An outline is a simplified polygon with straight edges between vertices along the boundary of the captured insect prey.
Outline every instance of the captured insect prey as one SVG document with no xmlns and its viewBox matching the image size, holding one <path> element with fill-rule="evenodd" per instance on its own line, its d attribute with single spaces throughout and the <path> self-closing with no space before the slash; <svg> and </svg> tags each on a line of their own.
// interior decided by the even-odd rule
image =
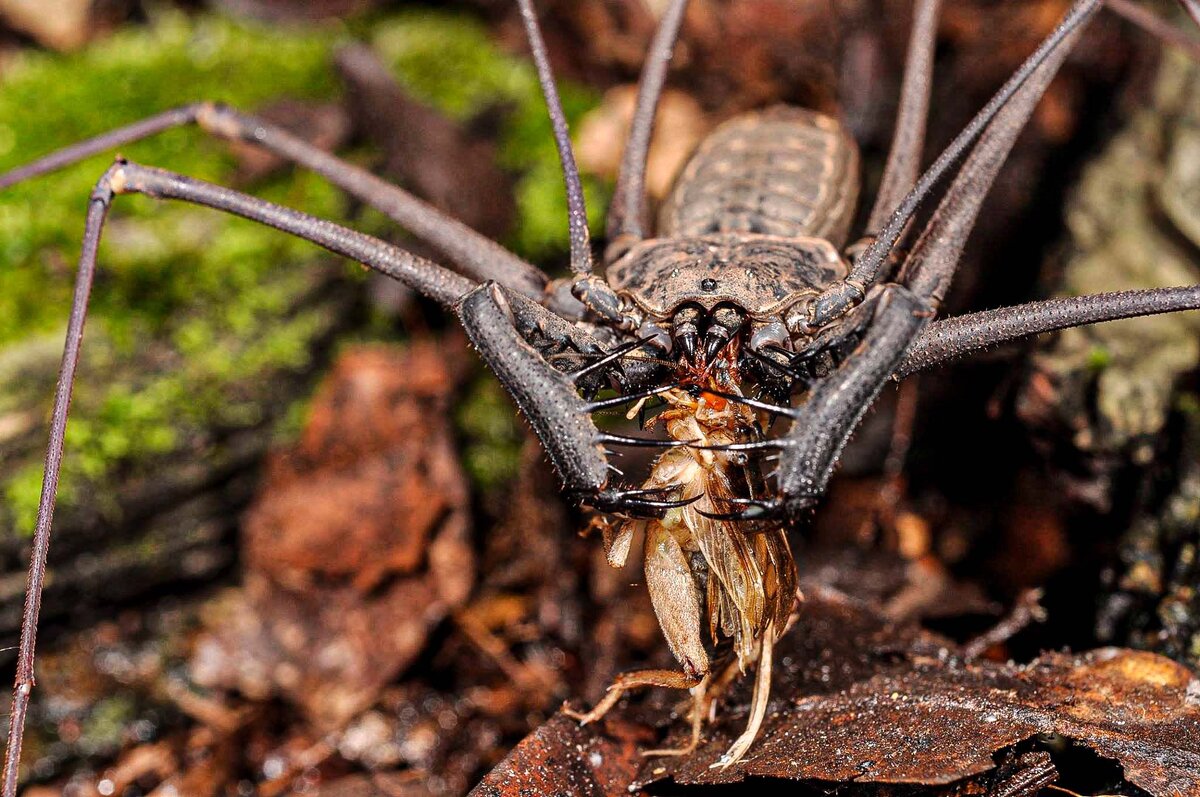
<svg viewBox="0 0 1200 797">
<path fill-rule="evenodd" d="M 663 637 L 679 669 L 639 669 L 619 675 L 599 704 L 580 712 L 577 698 L 564 710 L 583 724 L 598 721 L 635 687 L 666 687 L 690 694 L 690 741 L 680 747 L 644 750 L 647 756 L 684 756 L 696 749 L 731 682 L 754 678 L 745 728 L 714 767 L 728 767 L 751 755 L 769 711 L 775 648 L 804 609 L 794 535 L 821 502 L 848 441 L 887 384 L 998 344 L 1091 323 L 1200 308 L 1200 285 L 1114 292 L 1040 301 L 942 319 L 939 315 L 984 200 L 1014 143 L 1089 22 L 1104 8 L 1103 0 L 1074 0 L 1051 32 L 931 163 L 922 169 L 941 0 L 913 0 L 906 62 L 890 148 L 877 192 L 865 203 L 859 146 L 847 121 L 813 110 L 780 104 L 731 116 L 700 141 L 654 214 L 647 193 L 647 163 L 659 105 L 688 10 L 687 0 L 663 2 L 639 81 L 631 129 L 622 151 L 601 261 L 595 262 L 580 171 L 533 0 L 517 0 L 524 33 L 552 124 L 568 205 L 570 274 L 556 278 L 390 182 L 272 123 L 222 104 L 199 100 L 47 155 L 0 177 L 0 190 L 174 127 L 195 126 L 218 139 L 257 149 L 316 173 L 364 205 L 376 209 L 440 254 L 443 264 L 363 232 L 214 183 L 119 157 L 100 176 L 91 193 L 55 398 L 26 594 L 2 793 L 15 796 L 25 720 L 35 682 L 35 644 L 61 462 L 73 455 L 65 435 L 89 301 L 110 209 L 120 195 L 135 194 L 206 207 L 266 225 L 365 266 L 421 294 L 453 318 L 528 423 L 571 501 L 594 519 L 609 564 L 618 569 L 640 553 L 645 585 Z M 597 423 L 599 413 L 644 419 L 635 432 Z M 617 470 L 627 449 L 645 449 L 646 470 Z M 1121 5 L 1122 13 L 1161 34 L 1161 22 Z"/>
</svg>

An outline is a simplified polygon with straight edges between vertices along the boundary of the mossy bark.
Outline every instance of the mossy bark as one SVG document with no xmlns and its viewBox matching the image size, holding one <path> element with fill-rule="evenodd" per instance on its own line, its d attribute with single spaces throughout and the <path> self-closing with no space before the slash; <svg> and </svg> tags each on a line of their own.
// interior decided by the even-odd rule
<svg viewBox="0 0 1200 797">
<path fill-rule="evenodd" d="M 284 420 L 292 429 L 325 354 L 344 333 L 367 335 L 370 314 L 363 313 L 361 269 L 338 264 L 308 245 L 248 222 L 172 203 L 121 197 L 106 232 L 68 433 L 43 619 L 51 621 L 189 580 L 207 579 L 231 562 L 237 515 L 254 489 L 256 464 Z M 70 55 L 23 52 L 0 73 L 0 171 L 102 131 L 196 99 L 222 100 L 249 112 L 283 96 L 312 102 L 337 95 L 332 57 L 346 29 L 329 27 L 266 28 L 213 17 L 165 13 Z M 16 634 L 29 538 L 36 512 L 48 419 L 88 191 L 108 159 L 101 157 L 0 194 L 0 634 Z M 426 11 L 379 19 L 361 31 L 410 92 L 460 122 L 497 106 L 505 111 L 499 134 L 502 166 L 517 175 L 518 223 L 508 243 L 529 257 L 552 258 L 566 249 L 565 200 L 548 122 L 532 65 L 492 45 L 485 28 L 467 16 Z M 238 184 L 243 173 L 228 149 L 195 130 L 176 130 L 122 149 L 135 160 L 225 184 Z M 242 188 L 262 197 L 379 234 L 395 232 L 377 213 L 353 211 L 341 193 L 313 175 L 287 170 Z M 564 86 L 564 102 L 575 120 L 596 101 L 589 93 Z M 589 180 L 594 211 L 603 209 L 602 188 Z M 512 409 L 504 404 L 490 409 L 511 421 Z"/>
</svg>

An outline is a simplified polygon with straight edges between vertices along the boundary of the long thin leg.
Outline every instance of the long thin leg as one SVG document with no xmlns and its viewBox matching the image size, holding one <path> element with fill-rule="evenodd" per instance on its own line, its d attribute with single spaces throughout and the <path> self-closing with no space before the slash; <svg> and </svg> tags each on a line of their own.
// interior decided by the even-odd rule
<svg viewBox="0 0 1200 797">
<path fill-rule="evenodd" d="M 592 274 L 592 259 L 586 209 L 581 178 L 575 159 L 568 126 L 550 64 L 548 54 L 531 0 L 518 0 L 521 16 L 551 121 L 555 140 L 560 159 L 567 196 L 572 271 L 578 276 L 583 277 Z"/>
<path fill-rule="evenodd" d="M 179 199 L 223 210 L 280 229 L 353 259 L 401 281 L 445 305 L 451 305 L 475 286 L 470 280 L 387 243 L 322 220 L 227 189 L 171 173 L 119 161 L 105 172 L 91 195 L 63 356 L 53 405 L 50 436 L 27 583 L 2 786 L 4 797 L 16 794 L 22 738 L 31 691 L 35 683 L 34 666 L 37 627 L 69 407 L 96 264 L 97 249 L 109 208 L 116 194 L 141 193 L 157 197 Z"/>
<path fill-rule="evenodd" d="M 1062 44 L 1041 63 L 1030 77 L 1013 95 L 988 126 L 949 187 L 904 264 L 899 280 L 917 294 L 939 305 L 949 288 L 967 240 L 977 218 L 981 205 L 1007 156 L 1038 102 L 1067 56 L 1081 29 L 1077 28 L 1063 39 Z"/>
<path fill-rule="evenodd" d="M 663 14 L 647 55 L 639 81 L 634 113 L 608 215 L 607 227 L 609 240 L 622 248 L 647 237 L 645 181 L 648 154 L 654 128 L 657 107 L 687 5 L 687 0 L 673 0 Z"/>
<path fill-rule="evenodd" d="M 1099 8 L 1104 0 L 1076 0 L 1061 22 L 921 176 L 917 183 L 897 207 L 879 233 L 855 262 L 847 278 L 825 290 L 813 303 L 809 321 L 811 327 L 819 327 L 838 317 L 861 300 L 868 288 L 879 280 L 885 263 L 904 233 L 913 216 L 938 182 L 984 132 L 1022 86 L 1052 54 L 1059 52 L 1065 40 L 1082 26 Z M 1196 22 L 1200 25 L 1200 2 L 1196 0 L 1179 0 Z M 1178 36 L 1169 36 L 1167 40 L 1177 44 Z"/>
<path fill-rule="evenodd" d="M 420 238 L 434 246 L 475 281 L 492 280 L 539 300 L 547 279 L 540 270 L 474 230 L 400 188 L 309 143 L 275 125 L 219 104 L 199 103 L 173 109 L 63 149 L 0 176 L 0 189 L 175 127 L 194 124 L 212 135 L 228 140 L 245 142 L 265 149 L 317 173 L 371 207 L 377 209 Z"/>
<path fill-rule="evenodd" d="M 181 200 L 237 215 L 289 233 L 353 260 L 400 281 L 445 306 L 451 307 L 477 285 L 474 281 L 389 243 L 299 211 L 277 205 L 234 190 L 168 171 L 118 160 L 103 178 L 116 194 L 139 193 L 158 198 Z"/>
<path fill-rule="evenodd" d="M 568 127 L 552 72 L 546 47 L 538 23 L 532 0 L 518 0 L 521 16 L 551 121 L 556 145 L 559 155 L 567 197 L 571 263 L 574 279 L 570 292 L 594 313 L 607 320 L 611 325 L 629 331 L 635 323 L 623 313 L 621 301 L 605 280 L 593 274 L 593 263 L 585 200 L 581 179 L 574 155 Z"/>
<path fill-rule="evenodd" d="M 917 181 L 923 149 L 932 78 L 934 49 L 941 0 L 917 0 L 913 10 L 914 17 L 909 41 L 895 129 L 880 186 L 866 228 L 868 235 L 873 234 L 882 227 Z"/>
<path fill-rule="evenodd" d="M 51 523 L 55 505 L 69 405 L 82 341 L 88 303 L 93 282 L 100 233 L 114 194 L 103 178 L 90 198 L 87 223 L 65 343 L 52 410 L 50 438 L 44 465 L 44 476 L 32 548 L 22 620 L 2 787 L 4 797 L 15 797 L 18 783 L 18 771 L 25 721 L 32 689 L 35 684 L 34 665 L 36 634 L 45 575 Z"/>
<path fill-rule="evenodd" d="M 896 208 L 877 236 L 856 261 L 847 279 L 826 289 L 813 303 L 809 325 L 819 327 L 838 317 L 861 300 L 867 288 L 878 280 L 884 264 L 917 210 L 943 176 L 981 135 L 992 120 L 1047 57 L 1059 49 L 1064 39 L 1099 9 L 1102 0 L 1077 0 L 1062 21 L 921 176 L 917 183 Z"/>
<path fill-rule="evenodd" d="M 1047 300 L 958 316 L 933 323 L 916 339 L 895 371 L 896 379 L 939 366 L 949 361 L 988 347 L 1047 332 L 1088 324 L 1162 313 L 1200 309 L 1200 286 L 1135 290 Z"/>
<path fill-rule="evenodd" d="M 1181 49 L 1194 59 L 1200 60 L 1200 42 L 1192 36 L 1186 34 L 1162 18 L 1132 0 L 1105 0 L 1107 6 L 1115 13 L 1154 36 Z M 1188 3 L 1183 3 L 1184 7 L 1188 9 Z"/>
</svg>

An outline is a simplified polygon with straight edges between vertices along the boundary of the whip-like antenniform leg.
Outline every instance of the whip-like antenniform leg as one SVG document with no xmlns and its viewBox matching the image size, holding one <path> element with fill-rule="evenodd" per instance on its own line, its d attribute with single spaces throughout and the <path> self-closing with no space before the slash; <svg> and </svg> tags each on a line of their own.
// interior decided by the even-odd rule
<svg viewBox="0 0 1200 797">
<path fill-rule="evenodd" d="M 116 194 L 133 193 L 187 201 L 238 215 L 301 237 L 401 281 L 437 302 L 450 307 L 475 286 L 473 281 L 383 241 L 291 209 L 285 208 L 241 193 L 173 173 L 118 161 L 99 180 L 90 200 L 63 356 L 54 400 L 41 496 L 32 548 L 1 791 L 5 797 L 16 794 L 19 762 L 25 721 L 33 686 L 37 627 L 67 419 L 96 263 L 97 250 L 109 208 Z"/>
<path fill-rule="evenodd" d="M 658 105 L 688 0 L 673 0 L 663 14 L 647 55 L 639 81 L 634 113 L 625 146 L 607 222 L 607 228 L 610 245 L 623 248 L 646 238 L 647 231 L 645 181 L 648 155 L 652 138 Z"/>
<path fill-rule="evenodd" d="M 1098 9 L 1103 0 L 1077 0 L 1063 20 L 970 122 L 922 175 L 860 257 L 856 260 L 849 276 L 822 293 L 814 303 L 809 322 L 812 327 L 819 327 L 840 316 L 863 298 L 864 290 L 879 279 L 886 261 L 902 236 L 913 216 L 940 180 L 981 135 L 997 114 L 1019 90 L 1044 61 L 1061 47 L 1064 40 Z"/>
<path fill-rule="evenodd" d="M 866 226 L 867 235 L 872 235 L 882 227 L 916 182 L 920 169 L 930 97 L 938 18 L 941 0 L 918 0 L 915 5 L 895 128 L 881 183 Z"/>
<path fill-rule="evenodd" d="M 1038 102 L 1064 60 L 1078 35 L 1077 30 L 1064 38 L 1061 46 L 1050 54 L 990 123 L 948 189 L 904 264 L 900 277 L 901 282 L 936 306 L 941 303 L 949 287 L 982 203 L 1003 163 Z"/>
<path fill-rule="evenodd" d="M 568 221 L 572 272 L 579 277 L 585 277 L 592 274 L 592 258 L 585 200 L 581 178 L 574 155 L 567 123 L 549 60 L 548 54 L 531 0 L 518 0 L 522 20 L 551 122 L 562 169 L 568 204 Z"/>
<path fill-rule="evenodd" d="M 1099 2 L 1080 0 L 1048 40 L 1055 44 L 1036 64 L 1028 80 L 1021 82 L 995 113 L 918 240 L 901 273 L 901 284 L 880 286 L 871 321 L 857 350 L 832 374 L 816 385 L 799 408 L 786 413 L 794 423 L 785 438 L 770 443 L 781 449 L 778 475 L 779 499 L 772 503 L 757 503 L 732 516 L 746 519 L 782 515 L 796 517 L 822 496 L 844 445 L 888 379 L 899 367 L 906 350 L 932 318 L 937 303 L 950 280 L 980 206 L 1000 166 L 1044 90 L 1066 56 L 1080 25 L 1098 10 Z M 934 168 L 921 177 L 924 184 Z M 919 184 L 908 197 L 921 191 Z"/>
<path fill-rule="evenodd" d="M 1200 286 L 1177 287 L 1136 290 L 1058 298 L 957 316 L 933 323 L 914 341 L 895 372 L 897 379 L 942 365 L 947 362 L 988 347 L 1043 333 L 1095 323 L 1155 314 L 1200 309 Z"/>
<path fill-rule="evenodd" d="M 585 200 L 581 179 L 574 155 L 569 132 L 545 45 L 531 0 L 518 0 L 522 19 L 544 97 L 551 120 L 563 175 L 567 198 L 571 267 L 575 279 L 571 288 L 572 294 L 594 313 L 619 329 L 631 326 L 621 312 L 621 302 L 607 282 L 593 273 L 593 263 Z"/>
<path fill-rule="evenodd" d="M 363 169 L 341 159 L 268 122 L 215 103 L 196 103 L 155 115 L 56 152 L 0 176 L 0 190 L 14 184 L 67 166 L 86 158 L 173 128 L 193 124 L 220 138 L 255 145 L 319 174 L 372 208 L 379 210 L 416 236 L 434 246 L 475 281 L 493 280 L 533 298 L 540 298 L 547 280 L 543 272 L 484 236 L 399 187 Z"/>
<path fill-rule="evenodd" d="M 1151 34 L 1167 43 L 1180 48 L 1194 59 L 1200 60 L 1200 40 L 1186 34 L 1159 16 L 1132 0 L 1105 0 L 1107 7 L 1117 14 Z M 1195 0 L 1184 0 L 1181 4 L 1187 9 L 1196 7 Z M 1200 19 L 1196 19 L 1197 24 L 1200 24 Z"/>
</svg>

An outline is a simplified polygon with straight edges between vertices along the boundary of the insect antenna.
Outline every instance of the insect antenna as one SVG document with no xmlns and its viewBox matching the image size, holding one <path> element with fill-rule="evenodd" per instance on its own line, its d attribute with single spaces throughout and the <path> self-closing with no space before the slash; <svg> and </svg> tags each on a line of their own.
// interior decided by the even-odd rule
<svg viewBox="0 0 1200 797">
<path fill-rule="evenodd" d="M 547 50 L 531 0 L 518 0 L 520 12 L 553 128 L 553 133 L 560 160 L 567 195 L 571 266 L 573 272 L 581 277 L 592 274 L 592 256 L 585 201 L 581 179 L 574 155 L 567 123 L 556 84 L 550 64 Z"/>
</svg>

